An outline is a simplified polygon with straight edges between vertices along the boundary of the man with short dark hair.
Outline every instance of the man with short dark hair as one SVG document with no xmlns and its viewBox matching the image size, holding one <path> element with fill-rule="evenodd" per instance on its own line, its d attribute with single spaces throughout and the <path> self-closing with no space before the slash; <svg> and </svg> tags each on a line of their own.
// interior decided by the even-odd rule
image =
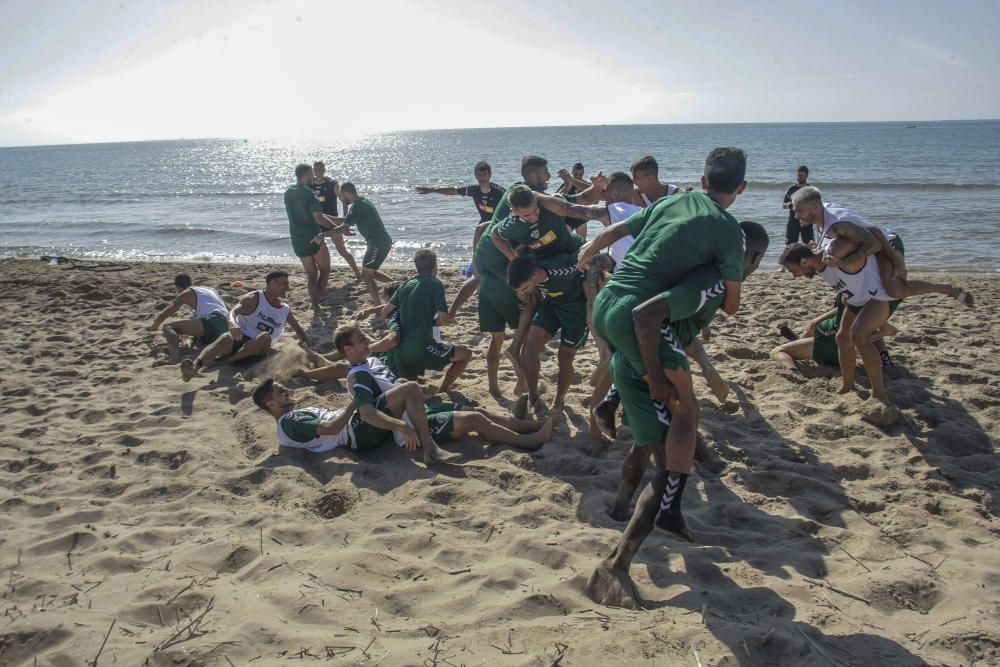
<svg viewBox="0 0 1000 667">
<path fill-rule="evenodd" d="M 473 432 L 492 442 L 535 450 L 551 437 L 557 418 L 548 419 L 544 424 L 491 414 L 483 410 L 471 409 L 452 403 L 425 404 L 418 384 L 414 382 L 401 382 L 378 360 L 370 355 L 370 342 L 355 321 L 339 327 L 334 334 L 334 345 L 351 365 L 348 377 L 348 391 L 364 422 L 377 428 L 399 432 L 404 438 L 409 449 L 423 446 L 425 463 L 452 461 L 459 456 L 443 452 L 434 441 L 447 442 Z"/>
<path fill-rule="evenodd" d="M 300 260 L 306 273 L 308 292 L 315 316 L 319 316 L 320 304 L 330 275 L 330 256 L 327 248 L 320 235 L 325 230 L 332 230 L 336 228 L 338 233 L 343 233 L 335 218 L 323 214 L 323 206 L 311 189 L 313 182 L 313 168 L 307 164 L 298 164 L 295 170 L 296 183 L 288 188 L 284 194 L 284 203 L 289 223 L 289 229 L 293 251 Z"/>
<path fill-rule="evenodd" d="M 645 155 L 634 161 L 630 167 L 630 171 L 635 185 L 633 203 L 641 207 L 646 207 L 663 197 L 672 195 L 683 191 L 680 187 L 669 183 L 660 183 L 658 175 L 658 163 L 652 155 Z"/>
<path fill-rule="evenodd" d="M 473 255 L 470 264 L 472 274 L 462 286 L 456 295 L 449 310 L 451 315 L 456 315 L 458 310 L 478 289 L 481 279 L 476 269 L 475 250 L 482 235 L 491 222 L 493 214 L 505 192 L 502 187 L 491 181 L 491 167 L 486 161 L 480 161 L 475 165 L 474 172 L 476 184 L 458 187 L 439 187 L 419 186 L 414 189 L 421 195 L 432 193 L 470 197 L 474 200 L 481 219 L 475 228 L 473 244 Z"/>
<path fill-rule="evenodd" d="M 345 208 L 350 206 L 344 218 L 330 218 L 332 223 L 349 227 L 356 227 L 366 242 L 366 249 L 362 266 L 362 278 L 375 305 L 382 303 L 375 281 L 392 282 L 392 278 L 379 270 L 391 250 L 393 242 L 374 204 L 367 198 L 359 195 L 355 185 L 350 182 L 345 182 L 340 189 Z M 330 233 L 326 232 L 317 236 L 317 239 Z"/>
<path fill-rule="evenodd" d="M 556 173 L 564 182 L 556 189 L 556 195 L 577 195 L 592 186 L 585 181 L 585 172 L 584 165 L 580 162 L 576 162 L 569 173 L 565 169 L 561 169 Z M 576 231 L 581 237 L 586 238 L 587 232 L 587 225 L 588 219 L 568 215 L 567 226 L 571 231 Z"/>
<path fill-rule="evenodd" d="M 228 309 L 216 290 L 201 286 L 193 286 L 191 278 L 186 274 L 179 274 L 175 279 L 174 284 L 177 295 L 170 304 L 159 313 L 149 328 L 154 331 L 162 326 L 162 332 L 167 343 L 171 362 L 176 363 L 180 356 L 180 336 L 191 336 L 203 345 L 209 345 L 228 330 L 227 317 Z M 175 314 L 184 304 L 194 309 L 194 318 L 177 320 L 164 324 L 167 318 Z"/>
<path fill-rule="evenodd" d="M 425 248 L 417 251 L 413 258 L 418 275 L 401 284 L 382 311 L 382 316 L 388 319 L 398 312 L 398 320 L 400 341 L 393 353 L 394 366 L 398 375 L 415 381 L 428 369 L 439 371 L 448 368 L 436 393 L 442 393 L 449 390 L 471 360 L 472 350 L 465 346 L 442 343 L 434 330 L 451 322 L 452 318 L 447 309 L 444 286 L 437 277 L 437 264 L 435 252 Z"/>
<path fill-rule="evenodd" d="M 796 182 L 787 188 L 783 202 L 783 208 L 788 210 L 788 219 L 786 229 L 786 245 L 798 242 L 801 235 L 801 242 L 807 244 L 814 240 L 812 225 L 801 225 L 796 217 L 792 201 L 792 195 L 801 188 L 808 186 L 807 181 L 810 169 L 805 165 L 800 165 L 797 170 Z"/>
<path fill-rule="evenodd" d="M 251 292 L 243 296 L 229 312 L 228 331 L 202 350 L 193 363 L 189 358 L 183 361 L 180 366 L 183 379 L 188 382 L 203 369 L 209 367 L 224 356 L 229 364 L 248 359 L 262 358 L 280 338 L 286 326 L 291 326 L 302 346 L 308 347 L 307 335 L 295 318 L 289 305 L 285 300 L 289 287 L 288 273 L 281 271 L 274 271 L 266 275 L 265 289 Z"/>
<path fill-rule="evenodd" d="M 323 214 L 334 218 L 338 217 L 338 202 L 340 195 L 340 186 L 337 181 L 326 176 L 326 169 L 324 161 L 316 161 L 313 165 L 313 179 L 310 187 L 321 204 Z M 361 281 L 362 277 L 354 257 L 347 248 L 344 239 L 344 235 L 341 231 L 329 234 L 338 253 L 346 262 L 354 273 L 357 280 Z"/>
</svg>

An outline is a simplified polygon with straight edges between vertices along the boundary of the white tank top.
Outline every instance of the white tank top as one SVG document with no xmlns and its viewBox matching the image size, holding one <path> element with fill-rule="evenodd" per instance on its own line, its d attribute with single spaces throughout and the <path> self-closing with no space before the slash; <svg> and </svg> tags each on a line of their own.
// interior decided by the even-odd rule
<svg viewBox="0 0 1000 667">
<path fill-rule="evenodd" d="M 638 211 L 642 210 L 642 208 L 633 204 L 624 202 L 617 202 L 607 206 L 608 211 L 611 224 L 622 222 Z M 623 259 L 634 242 L 634 236 L 628 235 L 614 242 L 608 249 L 608 253 L 615 261 L 615 271 Z M 642 195 L 645 200 L 646 195 Z"/>
<path fill-rule="evenodd" d="M 668 183 L 666 186 L 666 192 L 665 196 L 670 196 L 676 193 L 679 189 L 679 187 Z M 645 193 L 640 192 L 640 195 L 645 204 L 648 206 L 654 203 Z"/>
<path fill-rule="evenodd" d="M 292 439 L 283 429 L 283 424 L 289 420 L 294 421 L 300 418 L 317 419 L 321 421 L 332 421 L 342 414 L 343 410 L 334 411 L 326 408 L 313 407 L 295 409 L 281 416 L 277 424 L 277 437 L 279 444 L 288 447 L 302 448 L 314 452 L 324 452 L 340 446 L 350 446 L 353 430 L 353 424 L 349 424 L 336 434 L 317 435 L 313 439 L 303 442 Z"/>
<path fill-rule="evenodd" d="M 856 273 L 852 274 L 838 268 L 828 267 L 819 273 L 820 277 L 834 288 L 838 293 L 842 295 L 847 303 L 854 306 L 862 306 L 870 300 L 887 301 L 894 301 L 885 291 L 879 271 L 877 259 L 873 256 L 868 256 L 866 260 L 864 267 Z"/>
<path fill-rule="evenodd" d="M 861 216 L 835 203 L 825 203 L 824 208 L 826 213 L 824 217 L 824 225 L 818 236 L 817 246 L 819 250 L 825 251 L 829 245 L 837 237 L 829 235 L 830 228 L 838 222 L 847 221 L 867 229 L 880 229 L 888 240 L 892 240 L 896 236 L 891 229 L 872 223 Z M 832 215 L 833 221 L 829 220 Z"/>
<path fill-rule="evenodd" d="M 399 385 L 401 382 L 389 368 L 376 357 L 369 357 L 365 363 L 350 367 L 348 374 L 348 378 L 359 372 L 366 372 L 370 374 L 376 382 L 382 394 L 393 387 Z M 349 394 L 352 400 L 354 399 L 354 387 L 352 382 L 348 382 L 347 386 Z"/>
<path fill-rule="evenodd" d="M 196 299 L 195 318 L 205 318 L 214 313 L 218 312 L 224 316 L 228 316 L 228 310 L 225 304 L 217 292 L 212 288 L 197 286 L 190 287 L 196 293 Z"/>
<path fill-rule="evenodd" d="M 290 311 L 290 306 L 286 303 L 276 308 L 269 303 L 263 291 L 258 290 L 258 304 L 256 310 L 251 315 L 237 315 L 236 320 L 242 332 L 251 339 L 255 338 L 262 332 L 270 333 L 272 344 L 276 343 L 284 331 Z"/>
</svg>

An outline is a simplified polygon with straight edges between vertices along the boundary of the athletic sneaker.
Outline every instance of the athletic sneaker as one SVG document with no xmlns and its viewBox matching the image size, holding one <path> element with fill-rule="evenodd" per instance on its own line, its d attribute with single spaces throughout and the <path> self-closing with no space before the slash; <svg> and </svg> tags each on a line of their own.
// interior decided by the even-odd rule
<svg viewBox="0 0 1000 667">
<path fill-rule="evenodd" d="M 782 325 L 779 329 L 779 333 L 785 338 L 790 341 L 794 341 L 798 340 L 798 336 L 790 327 L 786 325 Z"/>
<path fill-rule="evenodd" d="M 880 354 L 881 363 L 883 368 L 894 368 L 895 365 L 891 357 L 887 351 L 882 351 Z"/>
</svg>

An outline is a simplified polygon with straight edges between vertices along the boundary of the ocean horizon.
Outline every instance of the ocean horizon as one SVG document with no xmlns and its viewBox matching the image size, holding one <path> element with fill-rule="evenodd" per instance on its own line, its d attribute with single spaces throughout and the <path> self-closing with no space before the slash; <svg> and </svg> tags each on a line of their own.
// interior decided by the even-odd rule
<svg viewBox="0 0 1000 667">
<path fill-rule="evenodd" d="M 443 266 L 468 263 L 477 213 L 470 198 L 415 194 L 414 186 L 471 185 L 473 164 L 484 159 L 493 166 L 493 181 L 505 187 L 517 181 L 521 156 L 534 153 L 550 159 L 550 193 L 560 184 L 556 171 L 582 161 L 588 174 L 626 170 L 635 158 L 648 153 L 658 158 L 661 180 L 697 188 L 705 156 L 714 146 L 735 145 L 748 151 L 747 189 L 729 210 L 739 219 L 760 221 L 772 236 L 769 254 L 775 258 L 783 245 L 787 215 L 780 202 L 800 163 L 811 167 L 810 182 L 823 189 L 825 201 L 838 203 L 900 234 L 906 242 L 908 266 L 915 269 L 962 272 L 1000 271 L 1000 249 L 984 241 L 1000 201 L 1000 120 L 832 123 L 765 123 L 567 126 L 400 131 L 345 138 L 291 142 L 243 139 L 187 139 L 8 147 L 0 149 L 0 255 L 19 257 L 53 255 L 107 261 L 159 261 L 298 264 L 289 245 L 282 193 L 292 183 L 295 164 L 324 159 L 330 177 L 354 183 L 378 208 L 395 243 L 387 265 L 409 265 L 413 250 L 427 245 L 437 251 Z M 360 258 L 363 239 L 350 237 L 347 246 Z M 592 221 L 588 235 L 593 236 L 601 225 Z M 334 266 L 346 266 L 334 252 Z M 769 256 L 763 268 L 775 267 Z"/>
</svg>

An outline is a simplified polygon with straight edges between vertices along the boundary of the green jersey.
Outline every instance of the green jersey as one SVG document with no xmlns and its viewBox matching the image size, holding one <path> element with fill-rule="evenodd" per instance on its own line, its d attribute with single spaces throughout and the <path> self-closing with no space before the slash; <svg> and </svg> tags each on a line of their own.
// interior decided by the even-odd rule
<svg viewBox="0 0 1000 667">
<path fill-rule="evenodd" d="M 399 316 L 400 344 L 418 343 L 422 345 L 434 339 L 433 331 L 435 315 L 439 312 L 448 312 L 444 286 L 440 280 L 435 277 L 427 275 L 418 275 L 402 284 L 395 292 L 389 302 L 396 305 Z"/>
<path fill-rule="evenodd" d="M 366 197 L 359 197 L 351 206 L 344 222 L 348 225 L 356 227 L 358 231 L 369 244 L 375 242 L 392 241 L 375 206 Z"/>
<path fill-rule="evenodd" d="M 334 420 L 343 414 L 343 410 L 335 411 L 325 408 L 309 407 L 296 409 L 286 413 L 279 418 L 277 432 L 279 444 L 283 446 L 301 448 L 314 452 L 322 452 L 341 446 L 350 446 L 351 440 L 352 425 L 348 424 L 338 433 L 322 435 L 317 431 L 321 422 Z"/>
<path fill-rule="evenodd" d="M 319 245 L 313 242 L 313 238 L 325 230 L 316 222 L 313 213 L 322 212 L 322 205 L 310 188 L 302 185 L 295 185 L 288 188 L 284 195 L 284 203 L 289 223 L 289 229 L 293 250 L 298 257 L 307 257 L 316 254 L 320 249 Z"/>
<path fill-rule="evenodd" d="M 744 237 L 737 220 L 711 198 L 700 192 L 686 192 L 661 199 L 624 221 L 635 241 L 606 286 L 621 294 L 635 294 L 643 301 L 678 284 L 682 278 L 696 267 L 707 264 L 715 266 L 725 281 L 743 281 Z"/>
<path fill-rule="evenodd" d="M 537 285 L 547 298 L 556 299 L 563 302 L 576 301 L 585 301 L 585 296 L 583 290 L 583 275 L 577 268 L 577 255 L 563 253 L 538 259 L 534 262 L 546 271 L 548 278 Z"/>
<path fill-rule="evenodd" d="M 538 221 L 530 223 L 512 214 L 496 226 L 497 235 L 511 244 L 515 248 L 521 245 L 527 245 L 531 253 L 541 256 L 548 256 L 560 253 L 575 253 L 584 243 L 583 239 L 567 229 L 565 218 L 540 207 Z"/>
</svg>

